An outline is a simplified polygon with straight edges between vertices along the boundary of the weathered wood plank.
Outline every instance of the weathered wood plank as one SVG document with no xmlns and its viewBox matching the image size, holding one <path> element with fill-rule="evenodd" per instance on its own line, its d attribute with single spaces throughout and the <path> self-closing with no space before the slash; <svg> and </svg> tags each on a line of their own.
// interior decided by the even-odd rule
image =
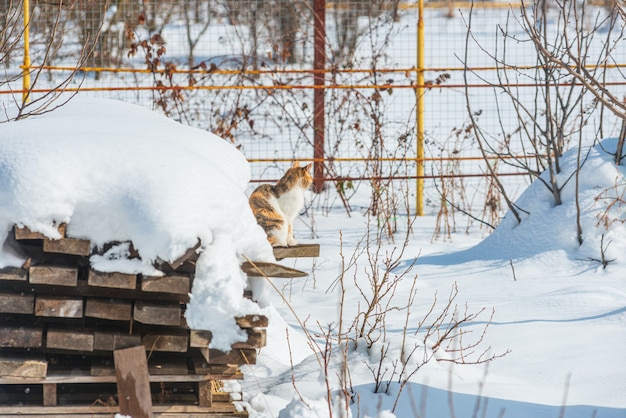
<svg viewBox="0 0 626 418">
<path fill-rule="evenodd" d="M 30 358 L 11 357 L 4 355 L 0 358 L 0 377 L 4 377 L 24 379 L 31 379 L 44 378 L 47 373 L 47 362 L 43 360 L 34 360 Z"/>
<path fill-rule="evenodd" d="M 34 313 L 35 299 L 34 294 L 11 293 L 5 292 L 0 292 L 0 313 L 30 314 Z"/>
<path fill-rule="evenodd" d="M 94 350 L 112 351 L 125 348 L 136 346 L 141 344 L 141 336 L 137 334 L 131 335 L 116 331 L 104 331 L 96 330 L 94 333 Z"/>
<path fill-rule="evenodd" d="M 56 240 L 47 238 L 43 238 L 43 251 L 49 253 L 55 253 L 85 256 L 89 256 L 91 251 L 91 245 L 89 240 L 70 238 L 64 238 Z"/>
<path fill-rule="evenodd" d="M 29 270 L 29 282 L 35 284 L 54 285 L 75 287 L 77 285 L 78 273 L 78 269 L 74 267 L 64 267 L 56 266 L 38 265 L 36 266 L 31 266 Z"/>
<path fill-rule="evenodd" d="M 180 326 L 181 322 L 182 312 L 180 304 L 166 303 L 153 303 L 145 301 L 136 301 L 133 311 L 133 319 L 144 324 L 172 326 Z"/>
<path fill-rule="evenodd" d="M 57 406 L 57 385 L 52 383 L 50 384 L 43 384 L 43 406 Z"/>
<path fill-rule="evenodd" d="M 152 418 L 152 402 L 146 352 L 144 348 L 140 346 L 114 351 L 114 362 L 115 366 L 120 413 L 131 416 L 134 418 Z"/>
<path fill-rule="evenodd" d="M 197 244 L 187 250 L 182 256 L 175 260 L 167 263 L 171 268 L 175 270 L 181 266 L 185 262 L 189 260 L 197 260 L 199 256 L 198 250 L 201 246 L 201 242 L 198 238 Z"/>
<path fill-rule="evenodd" d="M 92 363 L 90 369 L 90 375 L 95 377 L 106 376 L 115 376 L 115 370 L 113 362 L 105 362 L 101 360 L 97 360 Z"/>
<path fill-rule="evenodd" d="M 250 328 L 245 330 L 248 334 L 248 338 L 246 341 L 234 343 L 231 348 L 238 349 L 247 349 L 260 348 L 266 346 L 266 329 L 256 329 Z M 199 348 L 208 348 L 211 341 L 212 335 L 210 331 L 198 330 L 190 330 L 190 347 Z"/>
<path fill-rule="evenodd" d="M 16 240 L 24 240 L 41 239 L 45 239 L 46 236 L 39 232 L 32 231 L 27 227 L 18 227 L 16 224 L 14 227 L 14 236 Z M 66 224 L 62 223 L 57 228 L 61 237 L 65 237 L 66 228 Z"/>
<path fill-rule="evenodd" d="M 43 328 L 35 327 L 12 327 L 0 326 L 0 347 L 9 348 L 39 348 L 42 346 L 43 336 Z"/>
<path fill-rule="evenodd" d="M 235 318 L 235 319 L 240 328 L 264 328 L 268 327 L 268 318 L 263 315 L 246 315 L 246 316 Z"/>
<path fill-rule="evenodd" d="M 91 298 L 87 298 L 85 308 L 85 316 L 88 317 L 111 320 L 126 321 L 130 320 L 132 309 L 132 302 L 130 301 L 115 299 Z"/>
<path fill-rule="evenodd" d="M 246 329 L 248 336 L 247 341 L 234 343 L 232 346 L 233 349 L 252 349 L 265 347 L 267 343 L 266 330 L 264 329 Z"/>
<path fill-rule="evenodd" d="M 189 334 L 186 332 L 175 332 L 162 333 L 145 333 L 142 337 L 142 344 L 148 352 L 158 351 L 159 352 L 180 352 L 182 353 L 187 352 L 189 345 Z"/>
<path fill-rule="evenodd" d="M 101 272 L 94 270 L 89 270 L 88 283 L 90 286 L 123 289 L 136 289 L 137 278 L 136 275 L 112 272 Z"/>
<path fill-rule="evenodd" d="M 286 258 L 295 258 L 314 257 L 318 257 L 320 253 L 320 244 L 298 244 L 300 245 L 289 247 L 274 247 L 273 250 L 275 258 L 279 260 Z"/>
<path fill-rule="evenodd" d="M 51 317 L 74 318 L 83 318 L 83 299 L 81 298 L 58 297 L 50 296 L 37 296 L 35 302 L 35 316 Z"/>
<path fill-rule="evenodd" d="M 78 351 L 84 351 L 89 352 L 93 351 L 94 341 L 94 336 L 92 332 L 84 331 L 76 331 L 57 329 L 48 329 L 46 336 L 46 348 Z"/>
<path fill-rule="evenodd" d="M 209 349 L 209 360 L 210 364 L 221 365 L 230 364 L 243 365 L 256 364 L 257 351 L 253 349 L 234 349 L 228 352 L 213 349 Z"/>
<path fill-rule="evenodd" d="M 183 358 L 179 359 L 174 358 L 162 359 L 156 359 L 152 357 L 148 363 L 148 368 L 151 376 L 158 375 L 179 375 L 177 376 L 187 375 L 189 371 L 188 368 L 186 359 Z"/>
<path fill-rule="evenodd" d="M 250 277 L 262 277 L 285 278 L 292 278 L 305 277 L 309 274 L 305 272 L 278 264 L 266 262 L 246 262 L 241 265 L 241 269 Z"/>
<path fill-rule="evenodd" d="M 143 276 L 141 280 L 141 290 L 145 292 L 152 292 L 171 293 L 185 295 L 191 291 L 191 280 L 189 276 L 185 275 L 168 275 L 170 276 L 156 277 Z"/>
<path fill-rule="evenodd" d="M 207 348 L 211 342 L 212 334 L 210 331 L 202 330 L 190 330 L 190 347 L 199 348 Z"/>
<path fill-rule="evenodd" d="M 213 381 L 207 381 L 203 382 L 198 382 L 198 393 L 199 405 L 208 407 L 212 406 L 212 391 Z"/>
<path fill-rule="evenodd" d="M 5 267 L 0 270 L 0 281 L 27 281 L 28 278 L 27 271 L 21 268 L 17 267 Z"/>
<path fill-rule="evenodd" d="M 167 359 L 155 359 L 152 355 L 148 362 L 148 369 L 150 376 L 169 375 L 183 376 L 189 374 L 186 358 L 175 359 L 177 358 Z M 92 376 L 111 376 L 115 375 L 115 370 L 112 364 L 101 362 L 94 362 L 91 366 L 90 372 Z"/>
<path fill-rule="evenodd" d="M 52 407 L 30 406 L 0 406 L 0 416 L 3 418 L 30 418 L 34 417 L 57 418 L 111 418 L 121 411 L 118 406 L 85 405 L 79 406 L 56 406 Z M 245 418 L 249 416 L 247 412 L 237 412 L 234 405 L 229 403 L 215 403 L 210 407 L 203 407 L 196 405 L 157 405 L 153 406 L 153 416 L 156 418 L 180 418 L 184 417 L 193 418 L 207 417 L 214 418 Z"/>
<path fill-rule="evenodd" d="M 235 380 L 243 380 L 243 375 L 238 365 L 230 364 L 220 365 L 210 364 L 204 357 L 196 356 L 192 358 L 194 372 L 198 375 L 214 375 L 218 374 L 224 376 L 231 376 L 227 379 L 223 378 L 219 380 L 226 380 L 230 379 Z"/>
<path fill-rule="evenodd" d="M 48 373 L 48 376 L 44 378 L 34 378 L 27 383 L 32 384 L 42 384 L 46 383 L 67 384 L 85 384 L 108 383 L 116 383 L 115 376 L 93 376 L 88 372 L 68 372 L 68 374 L 61 375 Z M 160 375 L 150 376 L 150 382 L 157 383 L 189 383 L 209 380 L 243 380 L 243 374 L 234 375 L 230 373 L 226 374 L 214 373 L 212 374 L 191 374 L 182 376 L 178 375 Z M 15 379 L 0 377 L 0 385 L 9 384 L 16 384 Z M 213 370 L 219 370 L 216 366 Z M 223 369 L 230 368 L 224 366 Z"/>
</svg>

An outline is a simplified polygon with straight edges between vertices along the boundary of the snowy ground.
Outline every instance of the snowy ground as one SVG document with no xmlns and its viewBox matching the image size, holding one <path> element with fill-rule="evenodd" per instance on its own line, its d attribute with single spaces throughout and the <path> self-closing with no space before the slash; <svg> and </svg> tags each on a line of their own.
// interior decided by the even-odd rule
<svg viewBox="0 0 626 418">
<path fill-rule="evenodd" d="M 600 238 L 604 230 L 595 228 L 595 216 L 600 210 L 592 197 L 614 184 L 617 174 L 606 157 L 598 155 L 585 173 L 584 226 L 586 237 L 581 248 L 575 242 L 575 226 L 571 199 L 559 208 L 550 204 L 543 186 L 536 184 L 518 201 L 522 207 L 531 208 L 531 215 L 515 228 L 507 218 L 495 233 L 482 242 L 479 234 L 455 234 L 450 242 L 430 242 L 436 222 L 433 215 L 415 220 L 409 245 L 396 272 L 400 272 L 419 256 L 411 275 L 404 278 L 395 297 L 398 307 L 406 302 L 413 276 L 417 276 L 417 295 L 408 326 L 411 332 L 431 306 L 436 291 L 440 302 L 448 297 L 451 287 L 456 284 L 459 293 L 454 303 L 475 312 L 486 309 L 479 317 L 467 324 L 465 330 L 480 334 L 494 312 L 483 342 L 477 351 L 490 347 L 494 354 L 509 353 L 487 364 L 454 365 L 444 361 L 430 361 L 415 374 L 395 412 L 398 417 L 484 416 L 527 417 L 626 417 L 626 361 L 622 352 L 626 342 L 626 289 L 624 259 L 624 207 L 617 216 L 621 219 L 604 238 L 604 246 L 609 242 L 607 259 L 616 259 L 605 268 L 589 258 L 600 258 Z M 254 407 L 262 412 L 255 416 L 276 416 L 290 399 L 318 400 L 324 396 L 324 376 L 303 339 L 301 329 L 291 312 L 292 307 L 313 331 L 337 323 L 340 313 L 338 289 L 329 290 L 341 272 L 340 250 L 349 260 L 367 227 L 367 220 L 361 216 L 316 216 L 316 225 L 322 250 L 320 258 L 313 263 L 300 260 L 292 265 L 305 270 L 313 268 L 312 276 L 288 284 L 275 280 L 287 295 L 291 309 L 275 294 L 273 304 L 284 325 L 273 318 L 268 347 L 261 352 L 258 365 L 250 372 L 243 386 Z M 377 359 L 375 353 L 350 352 L 350 373 L 353 387 L 359 394 L 360 406 L 352 405 L 354 416 L 375 416 L 378 411 L 391 408 L 399 387 L 393 385 L 388 394 L 372 394 L 374 378 L 367 366 Z M 366 283 L 369 267 L 366 255 L 361 255 L 358 273 L 347 273 L 344 318 L 351 321 L 362 300 L 353 282 Z M 390 358 L 397 354 L 405 319 L 404 312 L 389 315 L 384 339 L 392 346 Z M 297 400 L 283 416 L 327 416 L 327 410 L 307 415 L 296 408 Z M 311 233 L 303 226 L 298 232 L 301 237 Z M 390 251 L 396 246 L 385 243 L 382 251 Z M 285 335 L 290 335 L 291 348 L 287 346 Z M 340 232 L 343 236 L 343 250 L 339 246 Z"/>
</svg>

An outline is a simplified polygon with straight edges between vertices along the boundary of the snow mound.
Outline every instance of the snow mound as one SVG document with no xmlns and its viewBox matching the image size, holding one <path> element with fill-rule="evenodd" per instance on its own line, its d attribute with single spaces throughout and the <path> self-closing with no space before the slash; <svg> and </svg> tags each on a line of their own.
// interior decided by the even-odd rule
<svg viewBox="0 0 626 418">
<path fill-rule="evenodd" d="M 238 267 L 245 257 L 261 261 L 273 261 L 272 250 L 250 211 L 244 191 L 250 179 L 249 166 L 243 155 L 230 144 L 213 134 L 183 125 L 134 105 L 118 101 L 77 98 L 51 112 L 17 121 L 0 124 L 0 230 L 5 238 L 14 225 L 26 226 L 51 238 L 60 238 L 55 225 L 67 223 L 67 236 L 89 240 L 95 248 L 111 242 L 131 242 L 141 257 L 140 261 L 127 259 L 128 249 L 116 248 L 113 253 L 91 259 L 92 266 L 98 270 L 155 275 L 154 261 L 174 261 L 200 240 L 202 246 L 187 316 L 190 327 L 198 329 L 211 329 L 216 339 L 211 343 L 214 348 L 228 349 L 231 343 L 246 338 L 234 331 L 234 316 L 260 312 L 260 306 L 241 298 L 247 279 Z M 10 251 L 6 243 L 0 255 L 0 267 L 22 265 L 23 257 Z"/>
<path fill-rule="evenodd" d="M 549 184 L 549 172 L 545 172 L 525 190 L 515 203 L 521 218 L 520 224 L 510 210 L 492 234 L 474 247 L 447 257 L 447 262 L 459 263 L 480 260 L 517 260 L 530 259 L 539 254 L 550 255 L 551 260 L 558 258 L 577 261 L 602 260 L 601 247 L 605 253 L 605 259 L 620 262 L 618 255 L 626 252 L 626 207 L 623 203 L 626 190 L 626 167 L 615 165 L 614 156 L 617 144 L 617 139 L 605 139 L 595 147 L 581 149 L 581 159 L 584 163 L 579 173 L 578 200 L 583 242 L 578 243 L 577 224 L 576 179 L 574 174 L 577 166 L 577 147 L 565 153 L 560 161 L 561 171 L 556 177 L 561 190 L 562 204 L 556 206 L 554 196 L 545 184 Z M 420 258 L 420 263 L 438 263 L 438 256 Z"/>
</svg>

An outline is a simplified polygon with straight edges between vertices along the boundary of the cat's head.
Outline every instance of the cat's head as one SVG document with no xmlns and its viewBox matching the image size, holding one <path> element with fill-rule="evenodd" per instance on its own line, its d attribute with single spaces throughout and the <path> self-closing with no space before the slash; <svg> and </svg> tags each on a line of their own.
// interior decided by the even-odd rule
<svg viewBox="0 0 626 418">
<path fill-rule="evenodd" d="M 305 166 L 301 167 L 299 161 L 295 161 L 291 169 L 295 171 L 295 176 L 299 181 L 302 189 L 308 189 L 311 185 L 313 181 L 313 176 L 312 178 L 311 171 L 314 163 L 310 163 Z"/>
</svg>

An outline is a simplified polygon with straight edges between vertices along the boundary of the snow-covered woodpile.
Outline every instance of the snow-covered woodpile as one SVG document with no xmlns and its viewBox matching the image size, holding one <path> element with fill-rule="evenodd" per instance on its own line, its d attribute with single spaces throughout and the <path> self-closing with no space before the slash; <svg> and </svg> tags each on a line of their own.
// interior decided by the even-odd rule
<svg viewBox="0 0 626 418">
<path fill-rule="evenodd" d="M 14 249 L 26 253 L 27 261 L 21 268 L 0 269 L 0 416 L 109 416 L 120 411 L 120 404 L 135 395 L 123 393 L 117 355 L 133 347 L 144 347 L 146 355 L 152 416 L 246 416 L 245 412 L 237 410 L 229 394 L 221 390 L 223 381 L 243 379 L 239 365 L 255 363 L 258 350 L 265 345 L 267 318 L 258 314 L 237 318 L 235 323 L 248 334 L 248 341 L 233 344 L 229 352 L 210 349 L 211 331 L 189 330 L 184 315 L 194 277 L 197 248 L 191 248 L 177 261 L 155 265 L 165 275 L 157 277 L 92 270 L 89 264 L 91 246 L 89 241 L 65 237 L 63 224 L 58 230 L 63 238 L 54 241 L 26 228 L 15 227 L 8 241 Z M 248 274 L 258 276 L 265 268 L 271 276 L 293 277 L 302 273 L 276 264 L 247 263 L 243 268 Z M 277 259 L 288 257 L 317 256 L 320 247 L 314 246 L 276 250 Z M 131 381 L 131 388 L 140 384 Z"/>
</svg>

